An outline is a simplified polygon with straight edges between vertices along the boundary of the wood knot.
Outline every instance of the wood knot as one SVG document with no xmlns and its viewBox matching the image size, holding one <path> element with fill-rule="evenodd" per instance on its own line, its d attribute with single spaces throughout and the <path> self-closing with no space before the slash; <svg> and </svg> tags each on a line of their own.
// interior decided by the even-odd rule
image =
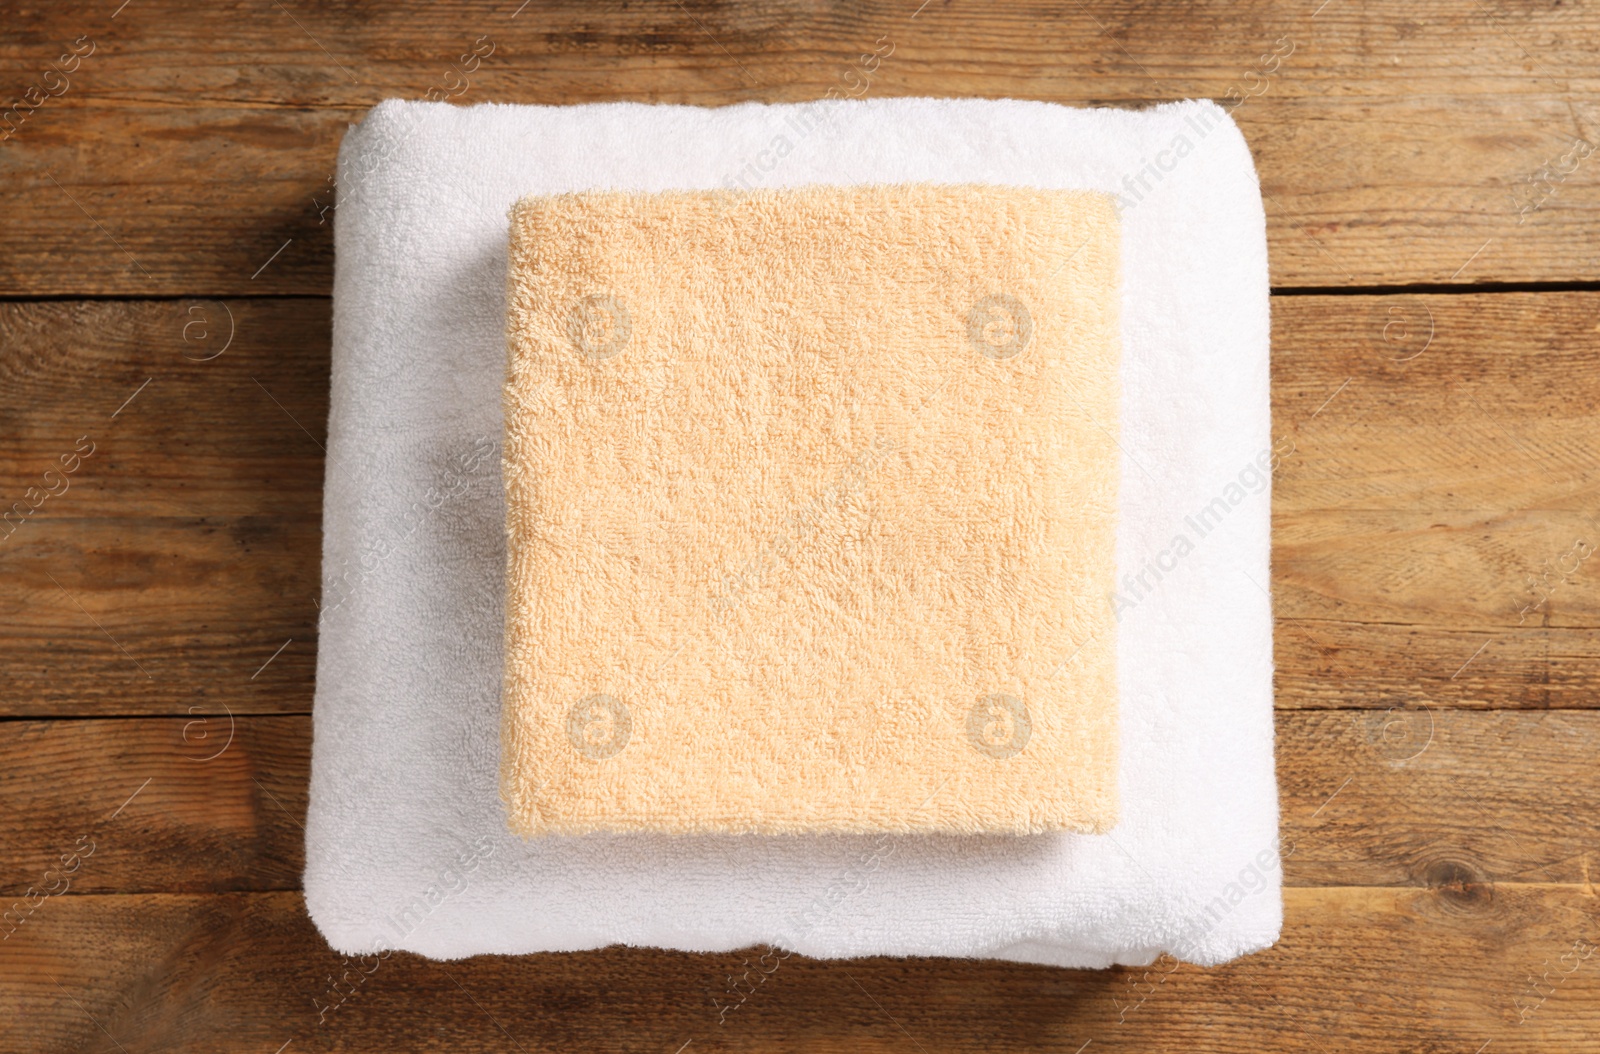
<svg viewBox="0 0 1600 1054">
<path fill-rule="evenodd" d="M 1481 869 L 1461 860 L 1448 858 L 1429 863 L 1423 868 L 1422 877 L 1427 887 L 1438 895 L 1442 903 L 1460 910 L 1483 910 L 1491 905 L 1493 897 L 1493 883 Z"/>
</svg>

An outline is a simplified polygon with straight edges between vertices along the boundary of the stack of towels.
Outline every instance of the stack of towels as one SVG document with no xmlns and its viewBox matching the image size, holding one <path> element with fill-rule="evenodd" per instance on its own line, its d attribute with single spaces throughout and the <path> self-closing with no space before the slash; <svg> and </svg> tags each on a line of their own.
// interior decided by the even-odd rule
<svg viewBox="0 0 1600 1054">
<path fill-rule="evenodd" d="M 1269 539 L 1268 284 L 1261 198 L 1247 146 L 1220 108 L 1192 101 L 1135 113 L 1012 101 L 903 99 L 710 109 L 629 104 L 559 107 L 384 102 L 346 136 L 340 155 L 323 581 L 305 889 L 309 913 L 334 947 L 349 954 L 405 949 L 440 958 L 637 945 L 719 952 L 764 944 L 813 956 L 943 955 L 1079 966 L 1147 963 L 1162 953 L 1208 965 L 1272 944 L 1282 918 L 1272 735 Z"/>
</svg>

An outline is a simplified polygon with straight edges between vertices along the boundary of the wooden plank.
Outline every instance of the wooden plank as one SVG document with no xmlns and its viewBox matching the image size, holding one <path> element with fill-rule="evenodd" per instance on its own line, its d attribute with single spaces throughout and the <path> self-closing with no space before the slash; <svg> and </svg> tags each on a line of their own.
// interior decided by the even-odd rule
<svg viewBox="0 0 1600 1054">
<path fill-rule="evenodd" d="M 1274 433 L 1285 445 L 1273 496 L 1279 706 L 1389 708 L 1404 704 L 1581 709 L 1600 701 L 1600 566 L 1578 558 L 1600 542 L 1595 516 L 1600 295 L 1582 292 L 1431 296 L 1291 296 L 1275 298 Z M 40 503 L 21 525 L 0 526 L 0 713 L 19 715 L 181 713 L 198 698 L 221 700 L 239 713 L 306 710 L 312 686 L 328 368 L 328 302 L 322 299 L 0 303 L 0 410 L 14 426 L 0 454 L 0 496 Z M 83 438 L 94 451 L 62 475 Z"/>
<path fill-rule="evenodd" d="M 333 260 L 323 213 L 336 145 L 346 125 L 379 99 L 455 92 L 455 102 L 573 103 L 619 99 L 706 104 L 848 95 L 1018 96 L 1081 105 L 1143 105 L 1154 100 L 1209 96 L 1232 105 L 1259 161 L 1272 235 L 1273 282 L 1279 286 L 1589 280 L 1600 247 L 1600 159 L 1594 159 L 1600 12 L 1582 4 L 1533 8 L 1490 0 L 1428 0 L 1389 15 L 1348 4 L 1313 5 L 1276 0 L 1188 4 L 1181 18 L 1153 18 L 1135 1 L 977 5 L 877 1 L 852 7 L 694 6 L 661 0 L 602 11 L 576 0 L 526 6 L 454 0 L 421 11 L 274 6 L 191 8 L 174 0 L 141 0 L 110 17 L 105 8 L 76 1 L 19 11 L 0 50 L 0 76 L 14 98 L 39 102 L 4 143 L 5 199 L 15 229 L 0 249 L 0 295 L 326 293 Z M 71 75 L 46 73 L 66 53 Z M 66 44 L 95 49 L 73 62 Z M 861 55 L 892 47 L 882 60 L 863 63 Z"/>
<path fill-rule="evenodd" d="M 12 938 L 0 963 L 0 991 L 12 1011 L 0 1025 L 0 1052 L 105 1049 L 194 1051 L 453 1050 L 718 1049 L 992 1051 L 1201 1049 L 1218 1052 L 1362 1050 L 1387 1051 L 1594 1051 L 1600 1035 L 1600 939 L 1592 894 L 1574 887 L 1289 890 L 1284 935 L 1274 949 L 1210 971 L 1161 961 L 1152 969 L 1080 971 L 945 959 L 781 960 L 735 1012 L 720 1018 L 713 996 L 727 997 L 728 978 L 762 970 L 755 954 L 695 955 L 638 949 L 438 962 L 402 955 L 347 962 L 327 948 L 306 919 L 298 893 L 60 897 L 48 922 Z"/>
<path fill-rule="evenodd" d="M 1490 712 L 1412 708 L 1384 711 L 1285 711 L 1278 718 L 1278 761 L 1286 883 L 1296 886 L 1340 886 L 1563 883 L 1586 886 L 1600 871 L 1600 774 L 1592 763 L 1600 744 L 1600 712 Z M 26 899 L 30 888 L 60 887 L 58 862 L 83 836 L 95 847 L 68 879 L 71 893 L 298 889 L 311 736 L 309 716 L 237 717 L 222 708 L 197 709 L 192 715 L 171 718 L 0 722 L 0 812 L 12 819 L 0 833 L 0 896 Z"/>
<path fill-rule="evenodd" d="M 317 299 L 0 304 L 0 398 L 9 434 L 0 454 L 0 498 L 8 515 L 0 530 L 0 668 L 5 678 L 0 713 L 185 713 L 192 704 L 239 713 L 309 709 L 319 587 L 321 498 L 327 410 L 329 301 Z"/>
<path fill-rule="evenodd" d="M 9 819 L 0 832 L 0 895 L 11 917 L 0 926 L 0 935 L 47 919 L 60 895 L 100 892 L 299 889 L 303 866 L 304 818 L 310 758 L 310 720 L 305 716 L 236 718 L 223 706 L 212 704 L 175 718 L 0 722 L 0 808 Z"/>
<path fill-rule="evenodd" d="M 312 511 L 307 519 L 260 517 L 97 519 L 59 518 L 42 522 L 4 555 L 5 576 L 0 582 L 0 676 L 5 676 L 2 711 L 30 715 L 179 714 L 196 704 L 218 713 L 225 705 L 237 713 L 305 712 L 310 709 L 314 676 L 321 527 Z"/>
<path fill-rule="evenodd" d="M 1600 802 L 1600 775 L 1592 762 L 1600 748 L 1600 712 L 1479 711 L 1410 705 L 1387 710 L 1278 711 L 1277 751 L 1285 882 L 1296 886 L 1387 885 L 1442 887 L 1462 884 L 1500 886 L 1518 883 L 1573 883 L 1593 892 L 1592 879 L 1600 877 L 1600 820 L 1593 811 Z"/>
<path fill-rule="evenodd" d="M 251 299 L 157 301 L 55 301 L 0 304 L 0 412 L 4 413 L 6 442 L 0 449 L 0 504 L 14 515 L 0 529 L 0 559 L 48 520 L 60 518 L 298 518 L 319 516 L 328 402 L 331 303 L 325 298 Z M 40 503 L 25 519 L 11 504 L 20 500 Z M 50 496 L 26 498 L 30 486 Z"/>
<path fill-rule="evenodd" d="M 1273 575 L 1278 623 L 1279 706 L 1389 706 L 1422 703 L 1480 706 L 1585 707 L 1594 705 L 1600 685 L 1600 565 L 1586 561 L 1600 544 L 1600 338 L 1600 299 L 1588 293 L 1281 298 L 1274 301 L 1274 435 L 1288 439 L 1275 482 Z"/>
</svg>

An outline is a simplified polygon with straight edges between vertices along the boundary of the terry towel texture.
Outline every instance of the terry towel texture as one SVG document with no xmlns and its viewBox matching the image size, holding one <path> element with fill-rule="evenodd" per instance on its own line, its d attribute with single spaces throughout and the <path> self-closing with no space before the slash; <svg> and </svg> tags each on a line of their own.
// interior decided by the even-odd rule
<svg viewBox="0 0 1600 1054">
<path fill-rule="evenodd" d="M 858 102 L 709 109 L 633 104 L 538 107 L 385 102 L 341 146 L 320 628 L 304 896 L 316 925 L 344 953 L 399 947 L 436 957 L 594 948 L 616 942 L 711 952 L 771 943 L 810 956 L 913 955 L 983 956 L 1074 966 L 1147 963 L 1164 950 L 1195 963 L 1215 963 L 1271 944 L 1282 923 L 1272 731 L 1269 517 L 1268 287 L 1264 215 L 1248 147 L 1225 113 L 1210 102 L 1175 103 L 1141 111 L 1079 110 L 1025 101 L 890 99 Z M 1118 542 L 1119 825 L 1107 835 L 597 835 L 524 839 L 509 830 L 498 791 L 506 510 L 497 462 L 504 377 L 508 210 L 523 196 L 603 189 L 650 191 L 738 186 L 938 182 L 1106 191 L 1121 198 L 1121 404 Z"/>
<path fill-rule="evenodd" d="M 937 831 L 975 833 L 1108 830 L 1115 822 L 1117 690 L 1113 588 L 1120 404 L 1116 210 L 1107 194 L 920 184 L 749 192 L 601 193 L 524 199 L 511 214 L 505 469 L 508 570 L 503 792 L 513 828 L 525 834 L 634 830 L 685 832 Z"/>
</svg>

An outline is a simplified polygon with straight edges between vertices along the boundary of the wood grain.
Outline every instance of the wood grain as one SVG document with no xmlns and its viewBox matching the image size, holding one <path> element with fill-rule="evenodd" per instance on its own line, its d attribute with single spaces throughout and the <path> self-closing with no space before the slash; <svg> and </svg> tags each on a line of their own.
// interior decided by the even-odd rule
<svg viewBox="0 0 1600 1054">
<path fill-rule="evenodd" d="M 944 959 L 787 960 L 720 1024 L 712 995 L 726 995 L 727 975 L 745 973 L 747 955 L 701 955 L 629 949 L 439 963 L 408 955 L 346 963 L 316 936 L 297 893 L 61 897 L 46 921 L 12 938 L 0 965 L 0 983 L 15 1011 L 0 1026 L 0 1051 L 98 1050 L 259 1051 L 518 1050 L 800 1050 L 994 1051 L 1170 1048 L 1219 1052 L 1362 1050 L 1393 1051 L 1592 1051 L 1600 1031 L 1600 960 L 1594 895 L 1577 886 L 1289 889 L 1284 937 L 1274 949 L 1212 971 L 1160 961 L 1153 969 L 1082 971 Z"/>
<path fill-rule="evenodd" d="M 303 866 L 304 820 L 310 759 L 310 720 L 305 716 L 236 718 L 223 706 L 197 706 L 183 717 L 80 721 L 0 721 L 0 809 L 8 818 L 0 838 L 0 902 L 13 911 L 26 911 L 30 889 L 57 896 L 96 892 L 268 890 L 298 889 Z M 51 914 L 49 901 L 32 911 L 23 928 Z M 0 924 L 1 935 L 16 923 Z"/>
<path fill-rule="evenodd" d="M 17 532 L 0 525 L 0 557 L 52 518 L 319 518 L 328 403 L 331 301 L 320 297 L 259 300 L 59 301 L 0 303 L 0 406 L 5 416 L 6 441 L 0 452 L 0 503 L 8 510 L 31 487 L 50 489 L 42 473 L 62 469 L 61 456 L 92 447 L 77 470 L 66 474 L 66 492 L 48 498 Z"/>
<path fill-rule="evenodd" d="M 1274 299 L 1274 435 L 1292 445 L 1275 478 L 1273 578 L 1280 708 L 1435 706 L 1588 708 L 1600 698 L 1600 566 L 1577 558 L 1573 545 L 1600 546 L 1595 466 L 1600 463 L 1600 294 L 1580 292 L 1409 296 L 1284 296 Z M 328 360 L 328 302 L 322 299 L 0 303 L 0 409 L 15 426 L 0 454 L 0 495 L 19 501 L 86 435 L 95 450 L 21 525 L 0 528 L 0 713 L 27 715 L 182 713 L 196 701 L 221 701 L 238 713 L 305 711 L 312 693 Z"/>
<path fill-rule="evenodd" d="M 1285 711 L 1278 714 L 1278 762 L 1286 883 L 1293 886 L 1428 886 L 1558 883 L 1585 886 L 1600 875 L 1600 776 L 1592 761 L 1600 747 L 1600 712 L 1490 712 L 1413 707 L 1386 711 Z M 30 888 L 58 887 L 58 862 L 84 835 L 96 847 L 70 877 L 70 894 L 297 889 L 302 865 L 311 729 L 309 716 L 247 717 L 197 705 L 193 714 L 170 718 L 0 722 L 0 812 L 11 818 L 0 834 L 0 897 L 25 898 Z"/>
<path fill-rule="evenodd" d="M 682 4 L 666 0 L 603 7 L 572 1 L 525 5 L 454 0 L 419 11 L 371 4 L 185 6 L 174 0 L 139 0 L 117 14 L 79 2 L 20 10 L 0 50 L 0 84 L 21 99 L 68 43 L 85 37 L 95 48 L 0 148 L 11 236 L 0 247 L 0 295 L 326 293 L 333 259 L 325 206 L 339 136 L 377 100 L 456 90 L 455 102 L 573 103 L 622 99 L 714 105 L 750 99 L 793 102 L 836 94 L 1025 97 L 1079 105 L 1134 105 L 1192 96 L 1229 102 L 1258 160 L 1270 223 L 1274 285 L 1304 286 L 1590 280 L 1600 252 L 1600 159 L 1570 155 L 1577 140 L 1596 144 L 1600 14 L 1587 5 L 1536 5 L 1506 0 L 1427 0 L 1392 12 L 1346 3 L 1188 3 L 1160 18 L 1137 2 L 1024 3 Z M 469 73 L 451 70 L 483 38 L 495 50 Z M 894 51 L 868 74 L 859 56 L 891 44 Z"/>
<path fill-rule="evenodd" d="M 311 512 L 307 518 L 221 517 L 47 520 L 22 528 L 33 532 L 5 553 L 0 592 L 0 675 L 4 676 L 5 711 L 15 714 L 176 714 L 195 704 L 238 712 L 304 712 L 310 708 L 314 668 L 321 528 Z"/>
<path fill-rule="evenodd" d="M 1588 293 L 1279 298 L 1274 301 L 1273 433 L 1294 445 L 1274 480 L 1273 560 L 1280 706 L 1443 704 L 1472 706 L 1585 707 L 1594 705 L 1600 667 L 1600 565 L 1585 561 L 1600 539 L 1600 299 Z"/>
<path fill-rule="evenodd" d="M 273 300 L 10 303 L 0 306 L 0 399 L 8 437 L 0 452 L 0 497 L 11 516 L 0 529 L 0 671 L 5 678 L 0 713 L 187 713 L 195 705 L 240 713 L 310 709 L 320 577 L 321 499 L 327 409 L 329 301 L 316 298 Z"/>
</svg>

